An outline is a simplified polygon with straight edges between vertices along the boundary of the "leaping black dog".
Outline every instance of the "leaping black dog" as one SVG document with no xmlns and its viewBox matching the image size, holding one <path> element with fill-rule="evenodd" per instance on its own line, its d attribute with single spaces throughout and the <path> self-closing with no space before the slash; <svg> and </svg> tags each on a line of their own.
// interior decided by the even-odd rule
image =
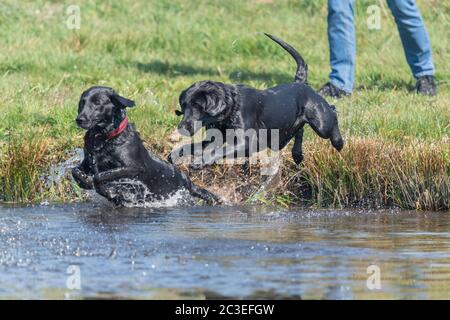
<svg viewBox="0 0 450 320">
<path fill-rule="evenodd" d="M 185 189 L 192 195 L 210 202 L 219 200 L 217 196 L 193 184 L 188 177 L 173 165 L 161 160 L 157 156 L 145 149 L 138 133 L 128 121 L 125 108 L 134 106 L 135 102 L 117 94 L 112 88 L 107 87 L 95 86 L 83 92 L 80 99 L 76 121 L 77 125 L 86 130 L 84 149 L 84 159 L 80 165 L 72 170 L 72 175 L 80 187 L 86 189 L 95 189 L 98 193 L 118 205 L 122 205 L 125 200 L 120 184 L 114 183 L 122 179 L 130 179 L 144 184 L 147 189 L 144 196 L 148 196 L 153 200 L 161 200 L 173 194 L 178 190 Z"/>
<path fill-rule="evenodd" d="M 293 57 L 297 64 L 297 69 L 293 83 L 283 84 L 264 90 L 260 90 L 242 85 L 227 84 L 210 81 L 201 81 L 192 85 L 181 93 L 179 100 L 181 111 L 176 111 L 176 115 L 184 115 L 177 129 L 184 135 L 193 136 L 202 126 L 194 126 L 195 122 L 199 122 L 208 129 L 214 128 L 222 132 L 223 137 L 227 136 L 227 130 L 232 129 L 255 130 L 257 143 L 261 147 L 259 129 L 266 129 L 267 136 L 271 137 L 271 130 L 278 130 L 278 140 L 275 144 L 270 138 L 265 142 L 265 146 L 273 150 L 280 150 L 286 146 L 292 138 L 296 138 L 291 152 L 294 160 L 298 165 L 303 160 L 302 145 L 304 126 L 307 122 L 319 136 L 325 139 L 329 139 L 336 150 L 340 151 L 343 147 L 344 143 L 339 130 L 335 107 L 330 105 L 307 84 L 307 65 L 298 52 L 288 44 L 274 36 L 265 34 L 282 47 Z M 254 150 L 247 139 L 242 139 L 232 145 L 222 146 L 214 156 L 208 158 L 204 157 L 201 163 L 191 163 L 191 168 L 198 169 L 211 164 L 223 158 L 241 155 L 250 156 Z M 194 155 L 194 150 L 203 150 L 215 140 L 205 140 L 196 144 L 186 145 L 172 152 L 169 156 L 169 161 L 173 161 L 174 157 L 189 155 Z"/>
</svg>

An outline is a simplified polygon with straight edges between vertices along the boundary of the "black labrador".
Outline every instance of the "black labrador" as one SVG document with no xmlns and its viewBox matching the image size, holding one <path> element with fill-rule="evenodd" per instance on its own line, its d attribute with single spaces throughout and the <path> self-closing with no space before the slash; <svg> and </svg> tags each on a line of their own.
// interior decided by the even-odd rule
<svg viewBox="0 0 450 320">
<path fill-rule="evenodd" d="M 125 109 L 134 106 L 135 102 L 117 94 L 111 87 L 94 86 L 82 93 L 79 103 L 76 122 L 79 127 L 87 130 L 84 145 L 84 159 L 80 165 L 72 170 L 72 175 L 80 187 L 86 189 L 95 189 L 99 194 L 118 205 L 122 205 L 125 199 L 118 182 L 122 179 L 136 180 L 145 185 L 146 189 L 146 196 L 150 196 L 152 200 L 160 200 L 166 198 L 179 190 L 186 189 L 194 196 L 210 202 L 219 200 L 217 196 L 197 186 L 182 172 L 174 166 L 160 159 L 145 148 L 138 133 L 128 121 Z"/>
<path fill-rule="evenodd" d="M 291 139 L 296 138 L 292 150 L 292 156 L 297 165 L 303 160 L 302 148 L 303 128 L 307 122 L 319 136 L 325 139 L 329 139 L 336 150 L 340 151 L 343 147 L 344 143 L 339 130 L 335 107 L 329 104 L 307 84 L 307 65 L 298 52 L 288 44 L 274 36 L 265 34 L 283 48 L 293 57 L 297 64 L 297 68 L 294 83 L 284 84 L 264 90 L 260 90 L 242 85 L 226 84 L 218 82 L 206 81 L 197 82 L 182 92 L 179 98 L 181 109 L 176 111 L 176 115 L 184 115 L 178 127 L 180 133 L 192 137 L 203 125 L 207 129 L 215 129 L 220 131 L 223 137 L 228 137 L 230 130 L 241 129 L 245 132 L 250 129 L 254 131 L 257 149 L 250 143 L 248 137 L 234 139 L 234 144 L 217 147 L 213 156 L 206 157 L 204 152 L 199 163 L 192 163 L 190 168 L 199 169 L 226 157 L 249 156 L 255 151 L 265 147 L 277 151 L 285 147 Z M 186 145 L 173 151 L 167 159 L 171 162 L 177 157 L 197 154 L 196 150 L 204 150 L 215 140 L 214 137 L 198 143 Z M 262 145 L 260 134 L 261 129 L 267 129 L 263 138 L 267 140 Z M 278 130 L 277 141 L 270 139 L 273 130 Z M 198 121 L 202 125 L 195 125 Z"/>
</svg>

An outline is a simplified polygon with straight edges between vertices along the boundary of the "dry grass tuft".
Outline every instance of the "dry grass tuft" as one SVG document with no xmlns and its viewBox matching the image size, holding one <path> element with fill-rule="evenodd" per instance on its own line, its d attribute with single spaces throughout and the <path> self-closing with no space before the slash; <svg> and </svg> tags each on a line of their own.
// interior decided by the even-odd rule
<svg viewBox="0 0 450 320">
<path fill-rule="evenodd" d="M 2 148 L 5 154 L 1 157 L 0 168 L 0 194 L 5 201 L 12 201 L 26 202 L 35 199 L 40 190 L 39 176 L 46 164 L 45 158 L 48 153 L 49 140 L 45 139 L 43 133 L 29 130 L 28 132 L 14 133 L 10 131 L 8 137 L 6 145 Z"/>
<path fill-rule="evenodd" d="M 438 142 L 430 143 L 411 141 L 403 145 L 376 138 L 353 138 L 348 140 L 346 146 L 340 154 L 334 151 L 327 141 L 317 140 L 305 143 L 305 160 L 299 168 L 294 164 L 287 149 L 283 153 L 283 162 L 280 182 L 265 200 L 291 204 L 298 204 L 319 207 L 398 207 L 406 209 L 433 210 L 448 210 L 450 198 L 450 144 L 444 139 Z M 252 166 L 249 175 L 245 175 L 240 165 L 216 165 L 201 172 L 190 172 L 191 177 L 198 183 L 234 202 L 246 201 L 258 191 L 265 178 L 259 175 L 259 165 Z"/>
</svg>

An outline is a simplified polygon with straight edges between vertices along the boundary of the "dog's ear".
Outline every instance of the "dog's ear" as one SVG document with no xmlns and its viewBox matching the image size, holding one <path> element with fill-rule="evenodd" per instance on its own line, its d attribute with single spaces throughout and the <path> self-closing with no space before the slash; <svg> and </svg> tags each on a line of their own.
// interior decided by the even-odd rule
<svg viewBox="0 0 450 320">
<path fill-rule="evenodd" d="M 131 107 L 135 106 L 135 102 L 132 100 L 125 98 L 121 96 L 116 93 L 113 93 L 110 97 L 111 102 L 118 108 L 123 109 L 127 107 Z"/>
<path fill-rule="evenodd" d="M 224 111 L 226 107 L 226 104 L 223 98 L 221 97 L 220 96 L 216 90 L 210 90 L 206 91 L 203 91 L 199 93 L 197 99 L 196 99 L 198 103 L 202 105 L 204 109 L 209 115 L 214 117 L 218 115 Z"/>
</svg>

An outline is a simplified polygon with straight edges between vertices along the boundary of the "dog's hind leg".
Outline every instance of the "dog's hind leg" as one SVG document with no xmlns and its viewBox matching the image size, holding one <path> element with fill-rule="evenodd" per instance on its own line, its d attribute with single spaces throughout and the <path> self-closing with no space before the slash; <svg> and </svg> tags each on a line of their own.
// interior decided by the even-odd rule
<svg viewBox="0 0 450 320">
<path fill-rule="evenodd" d="M 303 161 L 302 144 L 304 129 L 303 127 L 299 129 L 295 136 L 295 139 L 294 144 L 291 151 L 294 162 L 298 165 Z"/>
<path fill-rule="evenodd" d="M 333 129 L 330 138 L 331 142 L 333 146 L 337 151 L 341 151 L 344 145 L 344 141 L 340 133 L 339 127 L 336 125 Z"/>
<path fill-rule="evenodd" d="M 343 148 L 344 142 L 339 129 L 336 113 L 334 107 L 329 105 L 316 103 L 311 105 L 306 109 L 305 107 L 305 117 L 307 122 L 320 137 L 326 139 L 330 139 L 331 142 L 334 148 L 339 151 Z"/>
<path fill-rule="evenodd" d="M 220 198 L 216 195 L 205 189 L 199 187 L 193 183 L 192 183 L 189 192 L 194 196 L 206 201 L 206 202 L 210 204 L 215 203 L 215 202 L 220 203 Z"/>
<path fill-rule="evenodd" d="M 106 184 L 96 184 L 95 188 L 96 192 L 110 201 L 114 202 L 117 206 L 119 204 L 118 201 L 116 201 L 114 193 L 110 186 L 109 186 Z"/>
</svg>

